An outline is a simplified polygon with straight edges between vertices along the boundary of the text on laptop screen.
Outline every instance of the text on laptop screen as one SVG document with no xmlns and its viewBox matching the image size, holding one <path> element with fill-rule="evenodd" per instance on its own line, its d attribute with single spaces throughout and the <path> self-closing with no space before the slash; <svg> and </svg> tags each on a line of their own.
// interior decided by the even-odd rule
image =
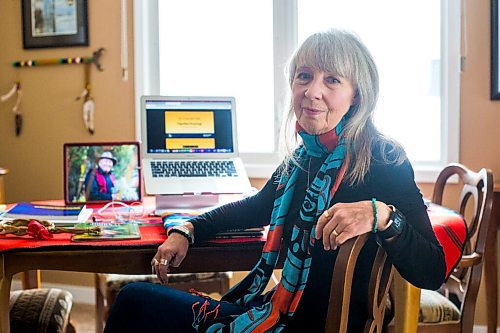
<svg viewBox="0 0 500 333">
<path fill-rule="evenodd" d="M 171 153 L 234 153 L 232 126 L 231 101 L 194 101 L 146 100 L 147 153 L 156 153 L 160 154 Z"/>
</svg>

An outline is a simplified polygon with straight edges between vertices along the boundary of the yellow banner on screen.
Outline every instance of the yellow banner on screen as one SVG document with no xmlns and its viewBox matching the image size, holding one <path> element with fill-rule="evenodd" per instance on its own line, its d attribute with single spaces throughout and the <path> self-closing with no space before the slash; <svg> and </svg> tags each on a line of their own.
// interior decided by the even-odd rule
<svg viewBox="0 0 500 333">
<path fill-rule="evenodd" d="M 181 112 L 165 112 L 165 133 L 178 134 L 178 133 L 187 134 L 203 134 L 207 133 L 214 134 L 214 116 L 213 112 L 203 112 L 193 111 L 185 112 L 179 111 Z"/>
<path fill-rule="evenodd" d="M 169 149 L 215 149 L 215 138 L 167 138 L 166 141 L 166 148 Z"/>
</svg>

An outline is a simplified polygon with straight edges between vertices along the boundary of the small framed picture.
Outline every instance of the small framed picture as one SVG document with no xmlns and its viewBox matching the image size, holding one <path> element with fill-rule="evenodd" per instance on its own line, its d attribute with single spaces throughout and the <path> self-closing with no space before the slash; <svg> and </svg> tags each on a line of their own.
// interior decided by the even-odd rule
<svg viewBox="0 0 500 333">
<path fill-rule="evenodd" d="M 142 200 L 140 155 L 138 142 L 104 142 L 100 143 L 65 143 L 64 148 L 64 184 L 65 200 L 66 204 L 96 203 L 113 201 L 134 202 Z"/>
<path fill-rule="evenodd" d="M 50 48 L 80 46 L 88 46 L 88 17 L 87 0 L 22 0 L 23 36 L 23 45 L 24 49 L 39 48 Z"/>
</svg>

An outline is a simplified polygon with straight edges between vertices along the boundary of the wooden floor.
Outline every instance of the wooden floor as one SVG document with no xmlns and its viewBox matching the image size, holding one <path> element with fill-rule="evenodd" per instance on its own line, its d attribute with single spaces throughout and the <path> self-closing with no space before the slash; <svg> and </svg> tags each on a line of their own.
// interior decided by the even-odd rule
<svg viewBox="0 0 500 333">
<path fill-rule="evenodd" d="M 83 304 L 73 303 L 73 307 L 71 313 L 71 321 L 75 328 L 77 333 L 95 333 L 95 309 L 94 305 Z"/>
</svg>

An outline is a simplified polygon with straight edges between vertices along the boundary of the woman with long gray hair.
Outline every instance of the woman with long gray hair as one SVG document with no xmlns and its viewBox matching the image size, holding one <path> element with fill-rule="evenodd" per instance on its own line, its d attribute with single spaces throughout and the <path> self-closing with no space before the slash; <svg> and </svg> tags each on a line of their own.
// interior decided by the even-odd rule
<svg viewBox="0 0 500 333">
<path fill-rule="evenodd" d="M 368 50 L 354 34 L 336 29 L 314 34 L 305 40 L 292 56 L 288 68 L 291 96 L 284 134 L 287 152 L 282 164 L 258 193 L 240 201 L 228 204 L 194 218 L 184 225 L 168 229 L 168 239 L 160 246 L 151 263 L 154 271 L 163 282 L 167 281 L 168 267 L 181 265 L 190 244 L 204 241 L 225 230 L 270 225 L 262 256 L 246 277 L 224 295 L 220 301 L 174 290 L 166 286 L 138 283 L 126 286 L 120 293 L 107 322 L 106 332 L 140 331 L 151 332 L 324 332 L 332 270 L 340 247 L 348 239 L 366 233 L 373 234 L 361 252 L 354 275 L 348 325 L 348 332 L 361 332 L 367 317 L 367 292 L 370 272 L 378 245 L 383 247 L 402 276 L 418 288 L 437 289 L 445 279 L 445 264 L 443 251 L 433 232 L 421 194 L 415 183 L 413 170 L 401 146 L 378 131 L 373 122 L 379 82 L 376 66 Z M 264 292 L 275 267 L 282 247 L 287 249 L 281 280 L 270 292 Z"/>
</svg>

